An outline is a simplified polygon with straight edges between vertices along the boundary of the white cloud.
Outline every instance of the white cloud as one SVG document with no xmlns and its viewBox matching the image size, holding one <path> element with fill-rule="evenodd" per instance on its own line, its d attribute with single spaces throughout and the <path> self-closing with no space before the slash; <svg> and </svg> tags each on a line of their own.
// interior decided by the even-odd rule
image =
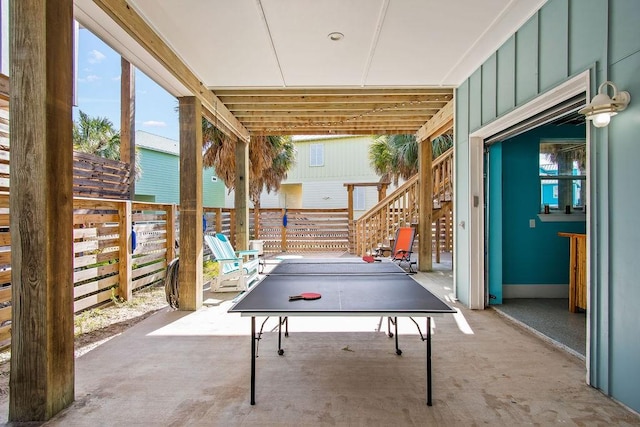
<svg viewBox="0 0 640 427">
<path fill-rule="evenodd" d="M 94 49 L 89 52 L 89 57 L 88 62 L 92 64 L 96 64 L 102 62 L 106 57 L 104 54 L 99 51 Z"/>
<path fill-rule="evenodd" d="M 81 82 L 92 83 L 101 79 L 101 77 L 96 75 L 89 75 L 83 78 L 80 78 L 77 80 Z"/>
<path fill-rule="evenodd" d="M 113 81 L 119 81 L 121 80 L 121 76 L 119 75 L 117 76 L 115 76 L 110 79 Z"/>
<path fill-rule="evenodd" d="M 166 123 L 162 121 L 157 121 L 152 120 L 143 122 L 144 127 L 145 126 L 154 127 L 167 127 L 167 125 Z"/>
</svg>

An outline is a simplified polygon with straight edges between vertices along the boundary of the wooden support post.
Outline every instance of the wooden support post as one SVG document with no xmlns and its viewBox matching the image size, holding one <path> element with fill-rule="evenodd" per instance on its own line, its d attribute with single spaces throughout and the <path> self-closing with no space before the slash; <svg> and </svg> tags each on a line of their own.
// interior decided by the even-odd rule
<svg viewBox="0 0 640 427">
<path fill-rule="evenodd" d="M 167 266 L 176 256 L 176 247 L 175 249 L 176 234 L 175 229 L 176 231 L 177 206 L 174 204 L 170 205 L 167 205 L 166 210 L 166 260 Z"/>
<path fill-rule="evenodd" d="M 354 212 L 353 213 L 354 208 L 353 195 L 354 190 L 354 186 L 350 184 L 347 184 L 348 198 L 347 196 L 348 204 L 348 222 L 349 236 L 349 240 L 352 241 L 354 237 L 354 230 L 353 226 Z"/>
<path fill-rule="evenodd" d="M 230 242 L 235 249 L 236 245 L 236 219 L 235 210 L 233 210 L 229 212 L 230 219 L 229 217 L 229 226 Z"/>
<path fill-rule="evenodd" d="M 435 237 L 435 249 L 436 263 L 440 264 L 441 258 L 440 260 L 441 245 L 440 241 L 441 233 L 441 220 L 439 219 L 435 221 L 435 228 L 436 232 Z"/>
<path fill-rule="evenodd" d="M 11 2 L 9 21 L 11 63 L 10 120 L 11 148 L 11 169 L 10 220 L 12 259 L 11 280 L 12 284 L 11 367 L 8 422 L 40 422 L 48 420 L 74 401 L 74 317 L 73 294 L 73 207 L 72 180 L 73 0 L 22 0 Z"/>
<path fill-rule="evenodd" d="M 254 239 L 258 240 L 260 237 L 260 208 L 258 207 L 254 207 Z"/>
<path fill-rule="evenodd" d="M 215 216 L 216 214 L 215 221 L 215 227 L 216 233 L 221 233 L 222 231 L 222 209 L 220 208 L 216 208 L 215 211 Z"/>
<path fill-rule="evenodd" d="M 236 142 L 235 155 L 236 164 L 235 185 L 235 196 L 234 200 L 235 208 L 235 239 L 234 246 L 236 250 L 247 250 L 249 237 L 249 205 L 248 201 L 249 193 L 249 144 L 241 139 Z"/>
<path fill-rule="evenodd" d="M 387 183 L 380 183 L 378 186 L 378 202 L 379 202 L 386 197 L 386 193 L 388 185 Z"/>
<path fill-rule="evenodd" d="M 179 101 L 180 143 L 180 243 L 179 292 L 179 306 L 181 310 L 197 310 L 202 306 L 203 278 L 202 188 L 202 126 L 201 122 L 202 114 L 202 107 L 200 101 L 194 97 L 181 97 Z"/>
<path fill-rule="evenodd" d="M 135 152 L 135 73 L 133 65 L 129 63 L 126 59 L 121 58 L 121 116 L 120 139 L 120 160 L 130 166 L 128 182 L 129 199 L 134 201 L 135 191 L 135 161 L 136 157 Z"/>
<path fill-rule="evenodd" d="M 420 191 L 418 197 L 420 217 L 418 223 L 419 247 L 418 263 L 419 271 L 432 271 L 432 228 L 433 206 L 433 188 L 432 165 L 432 145 L 430 137 L 424 140 L 419 142 L 419 187 Z"/>
<path fill-rule="evenodd" d="M 125 201 L 118 203 L 120 220 L 119 227 L 119 254 L 118 258 L 119 266 L 119 289 L 118 296 L 127 301 L 132 300 L 132 231 L 133 227 L 132 222 L 132 212 L 131 201 Z"/>
</svg>

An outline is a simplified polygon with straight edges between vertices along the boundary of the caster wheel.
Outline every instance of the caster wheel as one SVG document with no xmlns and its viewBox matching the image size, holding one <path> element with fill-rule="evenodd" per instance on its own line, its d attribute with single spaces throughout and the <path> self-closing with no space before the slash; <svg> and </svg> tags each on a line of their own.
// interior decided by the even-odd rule
<svg viewBox="0 0 640 427">
<path fill-rule="evenodd" d="M 389 338 L 391 338 L 395 335 L 391 332 L 390 332 L 387 334 Z"/>
<path fill-rule="evenodd" d="M 397 356 L 398 355 L 402 355 L 402 350 L 398 349 L 396 351 Z"/>
<path fill-rule="evenodd" d="M 286 337 L 290 336 L 289 335 L 287 331 L 284 335 Z"/>
<path fill-rule="evenodd" d="M 284 350 L 283 349 L 279 349 L 278 351 L 278 355 L 282 356 L 284 354 Z"/>
</svg>

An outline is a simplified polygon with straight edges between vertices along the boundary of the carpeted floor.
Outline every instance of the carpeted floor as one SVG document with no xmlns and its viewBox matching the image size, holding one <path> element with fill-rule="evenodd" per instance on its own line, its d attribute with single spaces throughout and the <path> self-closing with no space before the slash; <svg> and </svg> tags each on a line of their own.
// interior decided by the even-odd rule
<svg viewBox="0 0 640 427">
<path fill-rule="evenodd" d="M 572 313 L 568 311 L 568 299 L 535 299 L 521 298 L 519 299 L 504 299 L 502 305 L 491 306 L 497 311 L 519 322 L 584 357 L 586 353 L 586 312 Z"/>
</svg>

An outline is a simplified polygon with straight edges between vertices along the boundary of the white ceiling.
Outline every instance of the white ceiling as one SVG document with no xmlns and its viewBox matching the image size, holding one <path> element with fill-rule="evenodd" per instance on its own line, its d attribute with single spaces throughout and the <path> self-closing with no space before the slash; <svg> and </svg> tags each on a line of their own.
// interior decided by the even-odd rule
<svg viewBox="0 0 640 427">
<path fill-rule="evenodd" d="M 540 8 L 545 0 L 217 0 L 127 0 L 130 4 L 182 58 L 208 88 L 304 87 L 457 86 Z M 344 39 L 337 42 L 329 40 L 328 34 L 335 31 L 343 33 Z"/>
<path fill-rule="evenodd" d="M 453 98 L 453 90 L 467 78 L 544 4 L 545 0 L 79 0 L 73 0 L 76 19 L 174 96 L 189 96 L 195 93 L 176 74 L 176 70 L 167 70 L 162 61 L 137 43 L 134 37 L 144 38 L 151 48 L 165 51 L 137 19 L 142 19 L 184 63 L 198 83 L 211 90 L 216 98 L 247 131 L 254 134 L 323 134 L 327 133 L 370 134 L 414 133 Z M 110 17 L 122 14 L 129 26 L 126 31 Z M 342 32 L 345 38 L 336 42 L 328 38 L 330 32 Z"/>
</svg>

